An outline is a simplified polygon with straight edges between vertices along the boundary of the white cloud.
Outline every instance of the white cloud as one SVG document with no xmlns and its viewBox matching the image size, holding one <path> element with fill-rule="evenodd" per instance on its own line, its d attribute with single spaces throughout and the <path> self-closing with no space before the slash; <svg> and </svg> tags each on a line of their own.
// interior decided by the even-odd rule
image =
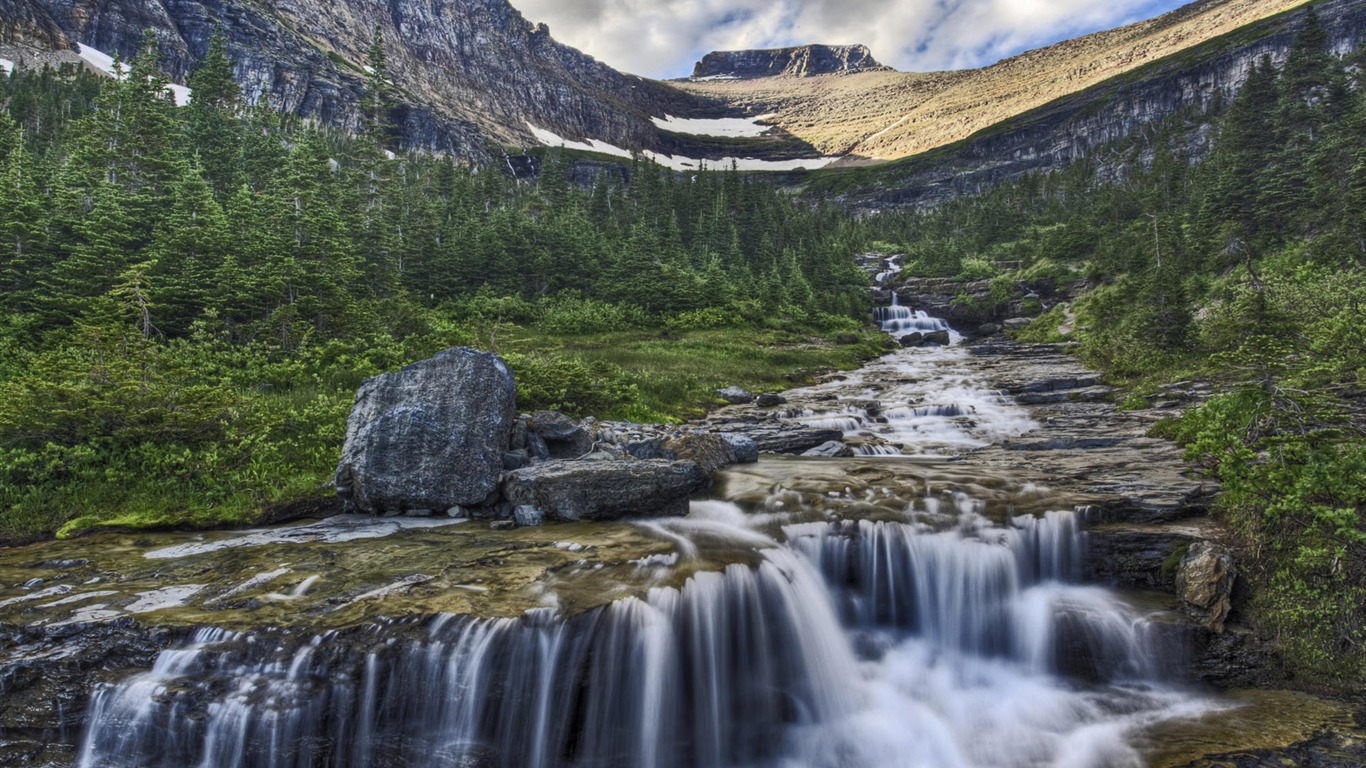
<svg viewBox="0 0 1366 768">
<path fill-rule="evenodd" d="M 549 23 L 553 36 L 619 69 L 642 75 L 666 78 L 690 75 L 693 62 L 709 51 L 780 47 L 810 43 L 867 44 L 879 60 L 902 70 L 922 71 L 983 66 L 1032 48 L 1161 13 L 1183 4 L 1178 0 L 510 0 L 529 20 Z"/>
</svg>

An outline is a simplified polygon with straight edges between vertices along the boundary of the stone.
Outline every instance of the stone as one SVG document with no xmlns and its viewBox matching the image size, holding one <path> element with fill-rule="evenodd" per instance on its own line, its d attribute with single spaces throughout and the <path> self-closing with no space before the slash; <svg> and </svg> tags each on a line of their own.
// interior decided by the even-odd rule
<svg viewBox="0 0 1366 768">
<path fill-rule="evenodd" d="M 495 355 L 457 347 L 395 372 L 375 377 L 361 384 L 347 424 L 347 431 L 336 475 L 336 491 L 353 509 L 374 514 L 394 510 L 435 509 L 482 505 L 495 501 L 510 431 L 515 419 L 515 382 L 505 363 Z"/>
<path fill-rule="evenodd" d="M 446 515 L 450 518 L 455 519 L 466 518 L 469 516 L 467 511 L 463 506 L 456 505 L 446 509 Z"/>
<path fill-rule="evenodd" d="M 946 346 L 950 344 L 951 338 L 948 331 L 934 331 L 924 335 L 924 344 L 930 345 Z"/>
<path fill-rule="evenodd" d="M 994 323 L 986 323 L 977 327 L 976 334 L 980 336 L 989 336 L 997 334 L 1001 331 L 1001 327 Z"/>
<path fill-rule="evenodd" d="M 512 519 L 518 527 L 532 527 L 542 525 L 545 521 L 546 516 L 544 512 L 535 506 L 527 505 L 519 505 L 514 510 Z"/>
<path fill-rule="evenodd" d="M 841 441 L 836 441 L 832 440 L 814 448 L 808 450 L 800 455 L 810 457 L 828 457 L 832 458 L 841 457 L 851 457 L 855 454 L 852 449 Z"/>
<path fill-rule="evenodd" d="M 509 471 L 521 468 L 532 462 L 529 453 L 524 449 L 506 451 L 503 454 L 503 469 Z"/>
<path fill-rule="evenodd" d="M 756 405 L 763 407 L 776 407 L 787 403 L 787 400 L 782 395 L 775 393 L 763 393 L 758 396 L 756 400 Z"/>
<path fill-rule="evenodd" d="M 925 341 L 925 335 L 920 332 L 911 332 L 901 337 L 900 342 L 901 346 L 906 348 L 922 346 Z"/>
<path fill-rule="evenodd" d="M 490 530 L 497 531 L 510 531 L 516 529 L 516 523 L 512 520 L 496 520 L 489 523 Z"/>
<path fill-rule="evenodd" d="M 686 433 L 665 442 L 664 447 L 675 459 L 697 462 L 702 471 L 709 474 L 725 466 L 736 463 L 736 455 L 729 442 L 716 433 Z"/>
<path fill-rule="evenodd" d="M 560 521 L 598 520 L 615 520 L 627 517 L 654 517 L 687 514 L 689 496 L 709 488 L 708 476 L 697 463 L 689 461 L 647 460 L 619 460 L 586 462 L 564 461 L 549 462 L 509 473 L 503 483 L 503 493 L 512 504 L 536 506 L 544 511 L 548 519 Z"/>
<path fill-rule="evenodd" d="M 1033 321 L 1029 318 L 1018 317 L 1004 320 L 1003 325 L 1006 330 L 1019 330 L 1029 325 Z"/>
<path fill-rule="evenodd" d="M 747 404 L 755 401 L 755 395 L 752 393 L 739 387 L 732 386 L 716 390 L 717 396 L 729 403 L 734 404 Z"/>
<path fill-rule="evenodd" d="M 562 413 L 554 411 L 537 411 L 528 419 L 528 429 L 531 435 L 538 437 L 544 442 L 549 457 L 559 459 L 573 459 L 592 451 L 594 440 L 587 430 L 576 420 Z"/>
<path fill-rule="evenodd" d="M 753 463 L 758 461 L 759 449 L 757 443 L 752 439 L 744 435 L 733 433 L 720 433 L 721 438 L 729 444 L 734 454 L 736 463 Z"/>
<path fill-rule="evenodd" d="M 1236 574 L 1233 555 L 1223 546 L 1204 540 L 1193 543 L 1181 560 L 1176 575 L 1176 591 L 1187 614 L 1211 632 L 1217 634 L 1223 632 L 1225 622 L 1231 610 L 1231 597 Z"/>
</svg>

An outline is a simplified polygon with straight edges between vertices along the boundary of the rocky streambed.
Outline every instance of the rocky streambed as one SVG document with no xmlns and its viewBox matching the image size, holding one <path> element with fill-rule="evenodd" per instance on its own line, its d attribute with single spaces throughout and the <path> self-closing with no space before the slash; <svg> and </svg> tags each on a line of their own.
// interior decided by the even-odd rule
<svg viewBox="0 0 1366 768">
<path fill-rule="evenodd" d="M 552 414 L 515 415 L 510 403 L 484 398 L 507 419 L 485 460 L 500 465 L 459 503 L 403 477 L 415 460 L 389 460 L 383 485 L 367 477 L 355 453 L 339 484 L 359 513 L 244 532 L 111 534 L 0 551 L 0 764 L 13 765 L 869 766 L 878 765 L 1361 765 L 1360 712 L 1352 704 L 1278 689 L 1270 652 L 1237 623 L 1236 566 L 1204 512 L 1215 488 L 1187 474 L 1176 447 L 1146 435 L 1152 423 L 1200 391 L 1177 391 L 1150 410 L 1118 411 L 1108 388 L 1058 346 L 960 339 L 948 345 L 906 349 L 810 387 L 726 406 L 698 425 L 672 426 L 577 422 Z M 390 414 L 399 434 L 440 445 L 438 421 Z M 631 473 L 660 469 L 702 479 L 664 489 Z"/>
</svg>

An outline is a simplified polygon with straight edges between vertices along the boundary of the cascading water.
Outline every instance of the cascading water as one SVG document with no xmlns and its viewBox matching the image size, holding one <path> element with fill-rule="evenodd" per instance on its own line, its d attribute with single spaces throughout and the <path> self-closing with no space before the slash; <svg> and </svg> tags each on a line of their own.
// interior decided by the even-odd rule
<svg viewBox="0 0 1366 768">
<path fill-rule="evenodd" d="M 696 574 L 679 589 L 661 588 L 567 619 L 540 608 L 516 620 L 439 616 L 419 625 L 383 625 L 370 632 L 302 637 L 203 630 L 181 648 L 164 652 L 151 671 L 96 691 L 79 764 L 87 768 L 187 766 L 287 768 L 306 766 L 490 766 L 528 768 L 791 766 L 874 768 L 888 766 L 1130 765 L 1137 759 L 1122 738 L 1125 730 L 1194 706 L 1185 696 L 1159 687 L 1166 674 L 1152 626 L 1102 590 L 1064 582 L 1078 567 L 1084 541 L 1072 512 L 1013 519 L 1001 526 L 969 511 L 946 527 L 906 522 L 793 523 L 783 527 L 782 544 L 750 529 L 735 530 L 735 540 L 757 544 L 757 563 Z M 703 522 L 713 537 L 723 523 L 744 520 L 739 508 L 712 502 Z M 1073 761 L 1077 739 L 1097 758 Z"/>
<path fill-rule="evenodd" d="M 658 587 L 571 617 L 543 607 L 517 618 L 487 619 L 447 615 L 317 636 L 204 630 L 158 659 L 152 670 L 95 690 L 78 760 L 82 768 L 295 768 L 348 767 L 477 768 L 1127 768 L 1144 764 L 1129 737 L 1158 721 L 1197 715 L 1215 706 L 1175 686 L 1183 648 L 1180 632 L 1129 607 L 1111 591 L 1078 583 L 1086 541 L 1078 514 L 1066 510 L 1020 516 L 943 485 L 897 507 L 873 506 L 847 490 L 830 490 L 816 507 L 776 484 L 756 514 L 726 502 L 695 502 L 689 518 L 642 523 L 640 529 L 673 544 L 676 552 L 637 563 L 659 585 L 659 570 L 697 564 L 680 588 Z M 880 438 L 860 448 L 866 454 L 943 456 L 1032 429 L 1029 414 L 976 379 L 954 334 L 951 346 L 898 352 L 842 379 L 795 393 L 790 419 Z M 878 316 L 891 333 L 939 331 L 947 325 L 893 304 Z M 741 561 L 716 571 L 705 566 L 714 549 Z"/>
</svg>

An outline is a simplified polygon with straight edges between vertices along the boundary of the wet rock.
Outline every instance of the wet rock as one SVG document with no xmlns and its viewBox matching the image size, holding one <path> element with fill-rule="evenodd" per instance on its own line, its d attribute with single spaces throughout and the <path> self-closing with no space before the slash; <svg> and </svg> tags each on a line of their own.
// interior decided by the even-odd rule
<svg viewBox="0 0 1366 768">
<path fill-rule="evenodd" d="M 746 404 L 754 402 L 756 396 L 752 393 L 739 387 L 732 386 L 717 390 L 716 391 L 717 396 L 729 403 L 734 404 Z"/>
<path fill-rule="evenodd" d="M 650 517 L 686 514 L 690 496 L 709 487 L 708 476 L 697 463 L 689 461 L 645 460 L 621 460 L 593 462 L 556 461 L 526 468 L 509 473 L 503 483 L 503 493 L 511 502 L 521 505 L 533 505 L 545 511 L 547 518 L 562 521 L 593 520 L 614 520 L 626 517 Z"/>
<path fill-rule="evenodd" d="M 776 407 L 787 403 L 787 399 L 776 393 L 763 393 L 758 396 L 755 402 L 759 407 Z"/>
<path fill-rule="evenodd" d="M 518 505 L 513 512 L 513 522 L 520 527 L 532 527 L 542 525 L 545 521 L 546 516 L 544 512 L 535 506 L 527 505 Z"/>
<path fill-rule="evenodd" d="M 925 342 L 925 335 L 920 332 L 911 332 L 901 337 L 900 341 L 901 347 L 909 348 L 922 346 Z"/>
<path fill-rule="evenodd" d="M 721 438 L 729 444 L 734 454 L 736 463 L 752 463 L 758 461 L 759 448 L 754 440 L 744 435 L 729 433 L 720 433 Z"/>
<path fill-rule="evenodd" d="M 842 430 L 810 427 L 775 421 L 749 423 L 728 423 L 724 427 L 727 433 L 748 438 L 755 444 L 759 452 L 770 453 L 798 454 L 828 442 L 842 440 L 843 434 Z"/>
<path fill-rule="evenodd" d="M 850 457 L 854 455 L 852 448 L 840 441 L 829 441 L 821 445 L 803 452 L 801 456 L 812 457 Z"/>
<path fill-rule="evenodd" d="M 486 504 L 495 497 L 514 416 L 515 384 L 511 373 L 500 357 L 466 348 L 456 348 L 398 371 L 370 379 L 361 386 L 348 421 L 346 437 L 336 477 L 337 491 L 353 508 L 374 514 L 388 510 L 435 509 Z"/>
<path fill-rule="evenodd" d="M 1181 561 L 1175 579 L 1176 590 L 1188 615 L 1214 634 L 1222 632 L 1232 604 L 1231 599 L 1236 574 L 1233 556 L 1225 547 L 1206 541 L 1198 541 L 1192 545 Z"/>
<path fill-rule="evenodd" d="M 721 435 L 713 433 L 687 433 L 666 441 L 664 446 L 674 459 L 692 461 L 698 464 L 702 471 L 709 474 L 723 467 L 737 462 L 735 451 Z"/>
<path fill-rule="evenodd" d="M 490 522 L 489 529 L 495 531 L 508 531 L 515 530 L 517 523 L 513 520 L 497 520 Z"/>
<path fill-rule="evenodd" d="M 673 454 L 664 446 L 668 439 L 660 435 L 630 442 L 624 446 L 625 453 L 634 458 L 643 460 L 658 459 L 674 459 Z"/>
<path fill-rule="evenodd" d="M 928 345 L 946 346 L 950 344 L 951 339 L 948 331 L 935 331 L 925 334 L 924 343 Z"/>
</svg>

